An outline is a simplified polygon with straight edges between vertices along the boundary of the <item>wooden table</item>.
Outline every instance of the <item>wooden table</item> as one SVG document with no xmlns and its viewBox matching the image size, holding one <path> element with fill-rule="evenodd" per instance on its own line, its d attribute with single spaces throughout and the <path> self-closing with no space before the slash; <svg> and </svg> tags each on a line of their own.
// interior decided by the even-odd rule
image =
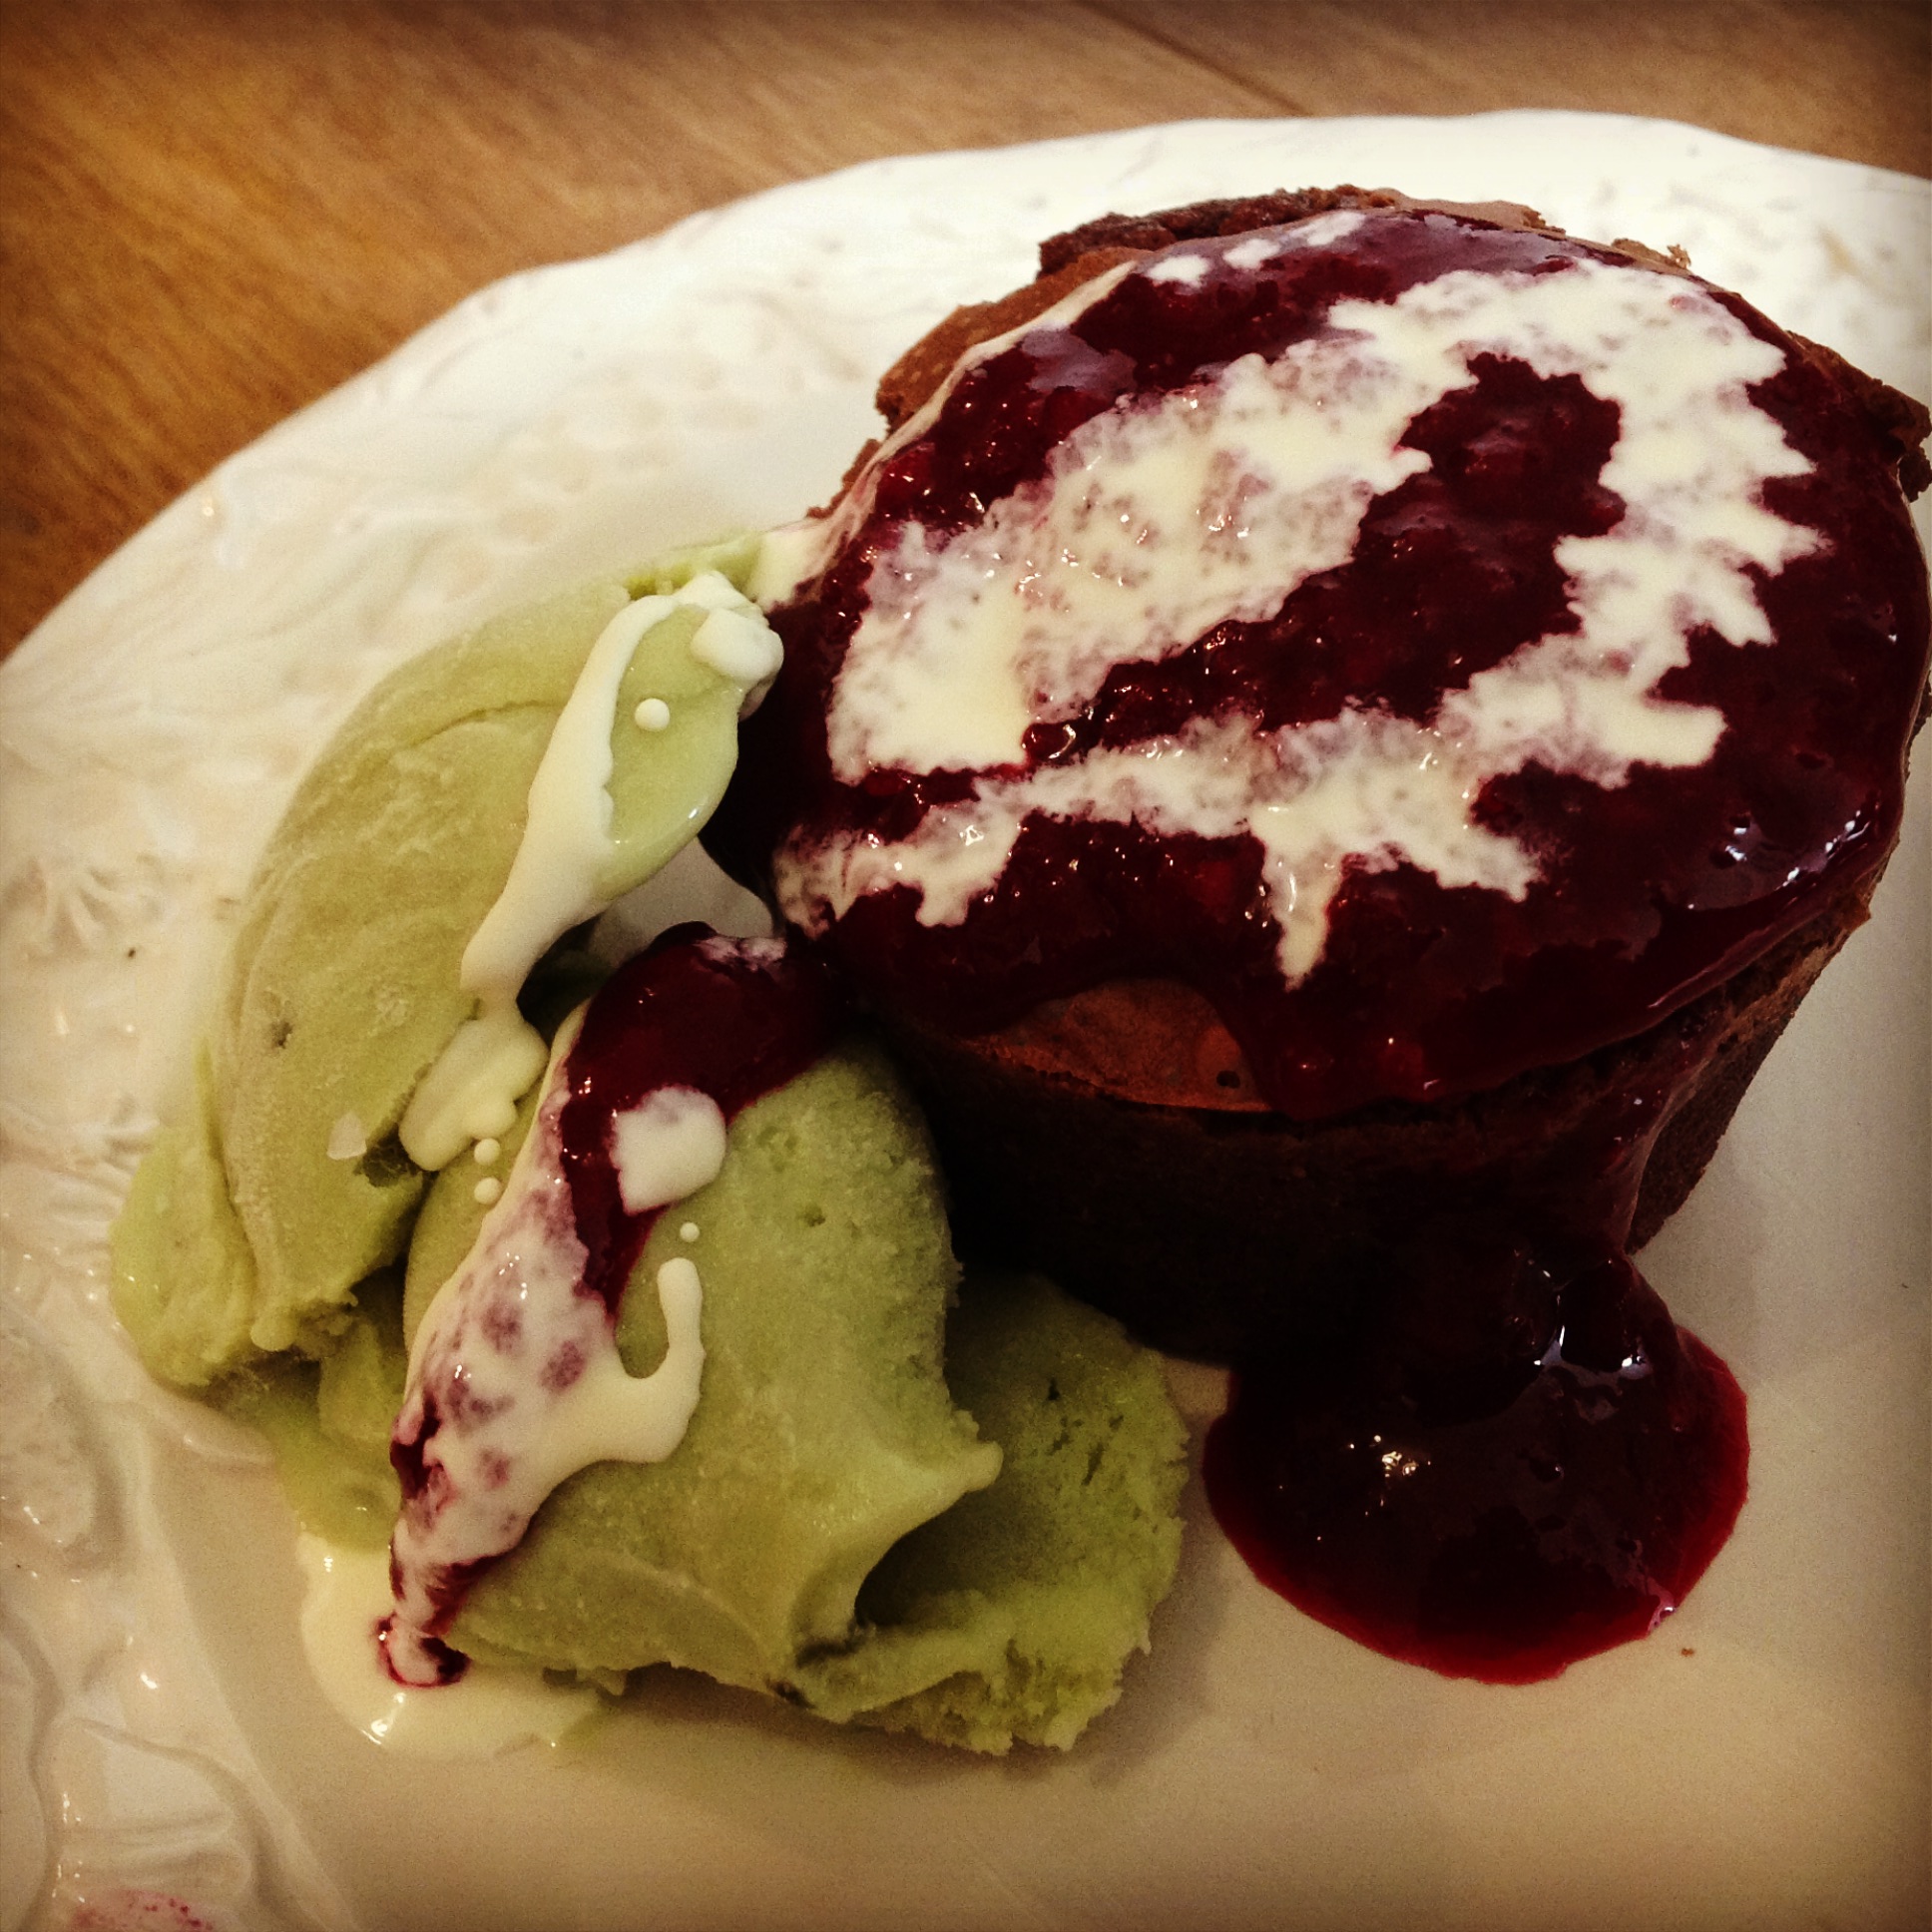
<svg viewBox="0 0 1932 1932">
<path fill-rule="evenodd" d="M 376 357 L 477 285 L 519 267 L 606 249 L 712 204 L 892 152 L 1000 144 L 1192 117 L 1471 112 L 1513 106 L 1652 113 L 1770 143 L 1932 174 L 1932 15 L 1919 0 L 12 0 L 0 14 L 0 281 L 5 303 L 0 370 L 0 652 L 10 647 L 100 560 L 220 459 Z"/>
</svg>

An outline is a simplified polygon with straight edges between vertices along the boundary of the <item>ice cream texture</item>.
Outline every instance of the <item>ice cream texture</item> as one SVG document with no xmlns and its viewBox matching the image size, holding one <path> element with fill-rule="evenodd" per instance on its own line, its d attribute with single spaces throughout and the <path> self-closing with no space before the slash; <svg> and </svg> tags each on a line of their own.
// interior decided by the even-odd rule
<svg viewBox="0 0 1932 1932">
<path fill-rule="evenodd" d="M 655 1277 L 669 1259 L 695 1262 L 703 1281 L 704 1382 L 685 1440 L 661 1463 L 596 1462 L 553 1492 L 519 1547 L 476 1578 L 451 1639 L 481 1662 L 568 1671 L 602 1683 L 651 1663 L 689 1667 L 820 1712 L 996 1751 L 1018 1739 L 1064 1745 L 1109 1702 L 1176 1568 L 1185 1438 L 1155 1358 L 1042 1281 L 957 1285 L 938 1179 L 918 1114 L 876 1049 L 850 1041 L 734 1119 L 719 1176 L 656 1223 L 617 1315 L 617 1348 L 630 1375 L 649 1374 L 666 1347 Z M 304 780 L 252 880 L 192 1102 L 144 1161 L 115 1235 L 116 1307 L 152 1371 L 264 1428 L 304 1525 L 339 1545 L 379 1546 L 397 1508 L 387 1444 L 413 1333 L 436 1290 L 462 1265 L 536 1111 L 535 1091 L 472 1110 L 431 1160 L 401 1126 L 457 1037 L 492 1006 L 465 953 L 508 900 L 559 724 L 595 676 L 609 704 L 607 809 L 582 878 L 524 922 L 528 956 L 663 866 L 710 815 L 735 763 L 737 718 L 768 668 L 740 597 L 758 547 L 749 541 L 686 553 L 495 622 L 404 667 L 364 701 Z M 498 945 L 497 981 L 524 969 Z M 502 1026 L 530 1025 L 498 994 Z"/>
</svg>

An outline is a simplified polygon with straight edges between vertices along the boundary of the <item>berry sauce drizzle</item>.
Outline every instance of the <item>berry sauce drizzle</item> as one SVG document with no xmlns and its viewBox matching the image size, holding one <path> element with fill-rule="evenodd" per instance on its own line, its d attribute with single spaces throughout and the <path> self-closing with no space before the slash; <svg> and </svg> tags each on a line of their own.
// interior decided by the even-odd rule
<svg viewBox="0 0 1932 1932">
<path fill-rule="evenodd" d="M 723 939 L 698 925 L 676 928 L 618 971 L 590 1002 L 562 1069 L 564 1096 L 556 1110 L 555 1157 L 583 1265 L 563 1291 L 602 1304 L 592 1328 L 613 1339 L 627 1284 L 663 1208 L 628 1210 L 611 1143 L 613 1120 L 666 1088 L 707 1095 L 726 1122 L 815 1063 L 831 1043 L 839 1009 L 828 980 L 809 956 L 775 941 Z M 490 1510 L 453 1472 L 478 1460 L 462 1453 L 464 1436 L 499 1426 L 509 1407 L 537 1407 L 581 1376 L 587 1358 L 578 1339 L 548 1353 L 536 1339 L 557 1325 L 519 1301 L 520 1267 L 541 1284 L 552 1272 L 508 1254 L 467 1259 L 452 1288 L 474 1303 L 458 1309 L 448 1346 L 422 1352 L 389 1452 L 403 1495 L 390 1568 L 398 1609 L 376 1632 L 390 1677 L 408 1687 L 448 1684 L 462 1675 L 468 1661 L 446 1639 L 476 1578 L 520 1539 L 526 1522 Z M 512 1243 L 553 1246 L 560 1231 L 542 1206 L 510 1223 Z M 482 1526 L 483 1543 L 467 1558 L 436 1541 L 437 1523 Z M 520 1473 L 500 1455 L 484 1458 L 484 1488 L 514 1494 Z M 465 1354 L 486 1349 L 496 1395 L 479 1400 Z M 404 1545 L 437 1553 L 410 1566 L 403 1561 Z"/>
<path fill-rule="evenodd" d="M 1745 1498 L 1748 1455 L 1744 1395 L 1722 1360 L 1673 1319 L 1621 1246 L 1669 1087 L 1607 1102 L 1540 1167 L 1409 1189 L 1357 1293 L 1235 1370 L 1229 1407 L 1208 1434 L 1203 1472 L 1215 1517 L 1258 1579 L 1311 1617 L 1388 1656 L 1451 1676 L 1515 1685 L 1551 1678 L 1578 1660 L 1646 1635 L 1677 1608 L 1727 1539 Z"/>
<path fill-rule="evenodd" d="M 1382 1654 L 1448 1675 L 1516 1685 L 1553 1677 L 1576 1661 L 1648 1634 L 1677 1607 L 1727 1539 L 1746 1494 L 1745 1398 L 1720 1358 L 1677 1324 L 1625 1255 L 1611 1251 L 1559 1281 L 1533 1263 L 1501 1267 L 1483 1286 L 1514 1307 L 1523 1332 L 1514 1351 L 1443 1361 L 1439 1299 L 1418 1313 L 1398 1287 L 1346 1342 L 1298 1360 L 1280 1356 L 1239 1370 L 1230 1407 L 1207 1438 L 1205 1477 L 1215 1516 L 1256 1577 L 1308 1615 Z"/>
<path fill-rule="evenodd" d="M 998 880 L 954 922 L 921 923 L 919 892 L 901 883 L 867 891 L 829 921 L 826 943 L 856 983 L 890 1009 L 954 1034 L 984 1033 L 1078 989 L 1134 975 L 1185 979 L 1208 997 L 1242 1048 L 1263 1098 L 1285 1116 L 1319 1120 L 1384 1099 L 1451 1101 L 1637 1034 L 1759 956 L 1881 862 L 1901 822 L 1904 747 L 1927 667 L 1926 575 L 1880 434 L 1834 374 L 1740 300 L 1685 275 L 1687 298 L 1717 305 L 1785 360 L 1747 393 L 1809 469 L 1763 483 L 1761 507 L 1816 538 L 1808 554 L 1750 578 L 1771 642 L 1740 646 L 1699 625 L 1656 696 L 1723 714 L 1716 750 L 1697 765 L 1637 763 L 1611 784 L 1531 763 L 1483 784 L 1474 817 L 1533 856 L 1537 879 L 1522 896 L 1441 881 L 1406 860 L 1347 868 L 1314 970 L 1286 983 L 1254 838 L 1156 834 L 1141 822 L 1031 813 Z M 786 643 L 785 669 L 746 728 L 738 775 L 706 840 L 740 878 L 764 879 L 785 839 L 894 843 L 990 773 L 877 766 L 856 782 L 834 771 L 826 724 L 845 655 L 872 604 L 875 567 L 915 525 L 936 548 L 1042 480 L 1064 439 L 1103 413 L 1141 410 L 1252 353 L 1268 359 L 1321 338 L 1337 301 L 1383 302 L 1456 271 L 1535 279 L 1627 257 L 1558 236 L 1411 210 L 1369 219 L 1343 241 L 1230 265 L 1235 241 L 1190 242 L 1190 277 L 1132 273 L 1068 322 L 1042 322 L 966 369 L 925 427 L 877 458 L 829 562 L 772 620 Z M 1559 548 L 1617 528 L 1626 504 L 1607 484 L 1621 413 L 1573 375 L 1546 375 L 1503 352 L 1471 355 L 1468 381 L 1422 411 L 1399 436 L 1429 464 L 1368 504 L 1351 559 L 1302 583 L 1269 619 L 1223 622 L 1156 659 L 1117 663 L 1091 704 L 1028 732 L 1023 776 L 1106 747 L 1143 745 L 1196 720 L 1240 718 L 1267 731 L 1360 709 L 1426 726 L 1445 697 L 1538 639 L 1576 628 Z"/>
<path fill-rule="evenodd" d="M 601 1297 L 615 1322 L 628 1279 L 661 1209 L 634 1215 L 625 1210 L 609 1143 L 610 1121 L 662 1088 L 691 1088 L 710 1096 L 727 1120 L 809 1068 L 829 1047 L 838 1011 L 828 982 L 810 956 L 774 941 L 724 939 L 702 926 L 682 926 L 663 935 L 645 954 L 623 966 L 591 1002 L 564 1069 L 571 1093 L 562 1113 L 562 1152 L 578 1236 L 588 1254 L 583 1290 Z"/>
</svg>

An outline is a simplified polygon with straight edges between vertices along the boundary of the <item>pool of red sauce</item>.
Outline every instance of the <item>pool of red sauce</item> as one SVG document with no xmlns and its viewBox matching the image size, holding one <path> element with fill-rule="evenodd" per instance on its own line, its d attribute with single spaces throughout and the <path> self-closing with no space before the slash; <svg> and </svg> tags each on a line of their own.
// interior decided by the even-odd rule
<svg viewBox="0 0 1932 1932">
<path fill-rule="evenodd" d="M 1747 1493 L 1746 1399 L 1723 1361 L 1673 1319 L 1624 1250 L 1641 1177 L 1675 1089 L 1701 1066 L 1709 1044 L 1690 1041 L 1654 1081 L 1603 1097 L 1549 1163 L 1413 1183 L 1346 1300 L 1323 1304 L 1235 1370 L 1227 1411 L 1208 1430 L 1204 1476 L 1218 1521 L 1258 1577 L 1308 1614 L 1383 1653 L 1449 1675 L 1520 1684 L 1552 1676 L 1579 1659 L 1647 1634 L 1676 1609 L 1727 1538 Z"/>
<path fill-rule="evenodd" d="M 1715 297 L 1788 360 L 1751 392 L 1813 469 L 1763 486 L 1767 507 L 1820 535 L 1816 552 L 1755 583 L 1777 654 L 1698 631 L 1662 696 L 1720 708 L 1727 725 L 1710 760 L 1690 770 L 1639 766 L 1614 790 L 1534 767 L 1489 783 L 1476 804 L 1482 821 L 1531 844 L 1542 876 L 1523 900 L 1442 885 L 1411 866 L 1349 876 L 1332 905 L 1323 959 L 1296 988 L 1282 984 L 1254 840 L 1172 837 L 1095 821 L 1028 821 L 1001 880 L 956 926 L 920 926 L 909 887 L 862 897 L 824 936 L 825 951 L 866 995 L 925 1022 L 970 1035 L 1108 978 L 1166 974 L 1203 990 L 1241 1045 L 1269 1104 L 1296 1119 L 1332 1118 L 1378 1100 L 1449 1101 L 1634 1036 L 1761 954 L 1884 857 L 1901 821 L 1904 748 L 1926 676 L 1926 573 L 1877 432 L 1834 380 L 1736 296 Z M 1418 1191 L 1348 1303 L 1236 1371 L 1230 1408 L 1208 1435 L 1205 1473 L 1216 1515 L 1257 1576 L 1303 1610 L 1381 1652 L 1450 1674 L 1521 1684 L 1649 1631 L 1679 1604 L 1729 1534 L 1746 1490 L 1745 1398 L 1720 1359 L 1676 1323 L 1623 1251 L 1638 1181 L 1671 1093 L 1657 1091 L 1578 1134 L 1562 1187 L 1492 1178 L 1461 1201 Z M 771 617 L 787 648 L 775 691 L 747 725 L 738 778 L 706 840 L 740 877 L 759 878 L 791 828 L 903 838 L 931 806 L 971 795 L 974 773 L 878 771 L 852 786 L 831 773 L 824 718 L 843 652 L 868 606 L 870 571 L 908 520 L 944 539 L 1044 473 L 1059 442 L 1085 421 L 1322 332 L 1337 299 L 1384 300 L 1453 268 L 1542 276 L 1621 256 L 1584 243 L 1419 211 L 1374 217 L 1341 242 L 1232 270 L 1219 241 L 1185 244 L 1212 264 L 1196 285 L 1131 275 L 1070 323 L 1038 326 L 963 374 L 933 424 L 883 463 L 868 510 L 822 575 Z M 1427 721 L 1443 695 L 1539 636 L 1576 629 L 1556 544 L 1615 526 L 1625 506 L 1601 481 L 1621 415 L 1580 381 L 1490 353 L 1404 433 L 1432 464 L 1369 506 L 1351 563 L 1305 582 L 1268 621 L 1224 624 L 1158 662 L 1119 666 L 1084 713 L 1029 733 L 1028 766 L 1170 732 L 1196 717 L 1245 714 L 1262 729 L 1333 716 L 1347 700 Z"/>
<path fill-rule="evenodd" d="M 1542 1256 L 1518 1255 L 1492 1275 L 1443 1355 L 1441 1275 L 1411 1277 L 1404 1289 L 1426 1284 L 1422 1312 L 1399 1290 L 1341 1347 L 1247 1363 L 1236 1375 L 1230 1408 L 1208 1431 L 1204 1477 L 1217 1519 L 1256 1577 L 1309 1615 L 1381 1653 L 1449 1675 L 1517 1685 L 1551 1677 L 1580 1659 L 1648 1634 L 1681 1603 L 1728 1537 L 1746 1495 L 1745 1398 L 1722 1360 L 1677 1323 L 1620 1249 L 1607 1245 L 1593 1259 L 1558 1269 Z M 1483 1331 L 1500 1324 L 1510 1345 L 1480 1356 L 1455 1348 L 1500 1339 Z M 1515 1319 L 1495 1323 L 1499 1302 Z"/>
<path fill-rule="evenodd" d="M 563 1070 L 570 1091 L 560 1116 L 561 1161 L 587 1265 L 577 1291 L 602 1299 L 614 1330 L 627 1282 L 664 1208 L 635 1214 L 625 1208 L 609 1143 L 611 1121 L 663 1088 L 690 1088 L 709 1095 L 728 1121 L 817 1062 L 831 1044 L 840 1010 L 830 980 L 809 954 L 771 942 L 727 940 L 699 925 L 675 928 L 617 971 L 590 1001 Z M 445 1685 L 461 1676 L 468 1660 L 445 1640 L 471 1587 L 493 1559 L 444 1568 L 431 1586 L 438 1610 L 423 1645 Z M 420 1502 L 430 1478 L 424 1451 L 449 1419 L 425 1389 L 422 1428 L 409 1440 L 390 1444 L 405 1511 Z M 385 1665 L 396 1682 L 418 1689 L 389 1660 L 390 1617 L 377 1628 Z"/>
</svg>

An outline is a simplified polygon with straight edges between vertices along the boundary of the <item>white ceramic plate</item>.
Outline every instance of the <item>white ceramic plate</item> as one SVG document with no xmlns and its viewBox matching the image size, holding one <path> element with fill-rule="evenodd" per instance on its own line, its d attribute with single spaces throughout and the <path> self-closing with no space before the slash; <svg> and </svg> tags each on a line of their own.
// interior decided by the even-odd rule
<svg viewBox="0 0 1932 1932">
<path fill-rule="evenodd" d="M 250 1443 L 145 1381 L 104 1305 L 105 1231 L 154 1120 L 179 1083 L 237 892 L 301 766 L 359 694 L 402 657 L 506 604 L 683 539 L 787 518 L 826 494 L 867 432 L 874 375 L 938 314 L 1026 278 L 1034 239 L 1104 211 L 1340 179 L 1533 204 L 1577 234 L 1687 244 L 1698 268 L 1906 389 L 1927 393 L 1927 184 L 1655 122 L 1522 113 L 1463 120 L 1188 124 L 1008 151 L 882 162 L 717 212 L 602 259 L 541 270 L 492 287 L 225 466 L 106 564 L 0 670 L 0 1457 L 8 1570 L 0 1624 L 0 1925 L 446 1928 L 601 1926 L 1560 1928 L 1918 1925 L 1928 1909 L 1928 995 L 1929 820 L 1926 775 L 1875 912 L 1788 1032 L 1697 1195 L 1646 1259 L 1672 1306 L 1729 1357 L 1752 1403 L 1752 1495 L 1734 1539 L 1684 1611 L 1656 1638 L 1524 1690 L 1447 1682 L 1355 1649 L 1254 1585 L 1198 1507 L 1182 1578 L 1125 1700 L 1071 1755 L 986 1761 L 824 1727 L 700 1686 L 660 1685 L 570 1748 L 453 1767 L 393 1759 L 336 1721 L 309 1685 L 297 1651 L 292 1528 Z"/>
</svg>

